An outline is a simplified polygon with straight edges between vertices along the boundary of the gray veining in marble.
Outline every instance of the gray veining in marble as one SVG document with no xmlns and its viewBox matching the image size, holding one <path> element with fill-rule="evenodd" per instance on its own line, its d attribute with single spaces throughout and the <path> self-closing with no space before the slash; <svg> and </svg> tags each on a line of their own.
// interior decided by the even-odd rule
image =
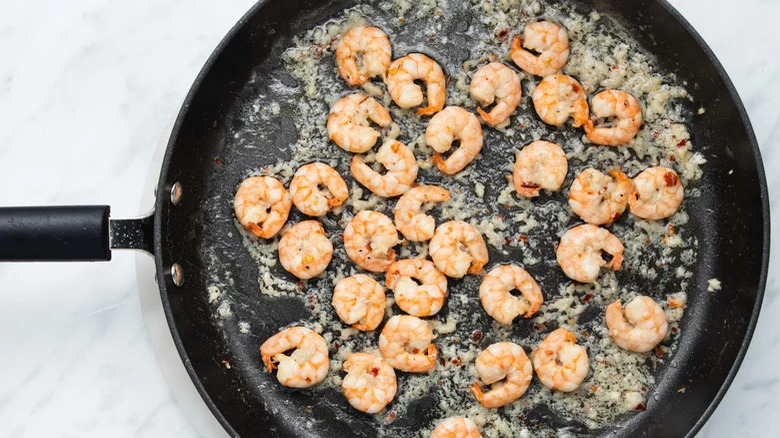
<svg viewBox="0 0 780 438">
<path fill-rule="evenodd" d="M 211 1 L 138 0 L 130 3 L 101 0 L 5 0 L 0 15 L 0 144 L 0 205 L 110 203 L 116 217 L 139 214 L 141 191 L 154 150 L 171 117 L 206 58 L 234 22 L 251 6 L 253 0 Z M 0 264 L 0 354 L 3 364 L 0 379 L 0 437 L 193 437 L 197 435 L 175 402 L 156 363 L 140 309 L 132 253 L 116 253 L 112 263 L 86 264 Z M 780 34 L 777 30 L 780 0 L 744 0 L 737 3 L 729 0 L 671 0 L 702 35 L 725 66 L 745 102 L 761 146 L 772 197 L 780 192 L 780 83 Z M 780 318 L 780 302 L 776 297 L 779 269 L 776 259 L 772 263 L 762 315 L 748 355 L 730 390 L 699 436 L 712 437 L 763 437 L 777 431 L 774 415 L 780 405 Z M 774 218 L 780 218 L 780 211 L 773 208 Z"/>
</svg>

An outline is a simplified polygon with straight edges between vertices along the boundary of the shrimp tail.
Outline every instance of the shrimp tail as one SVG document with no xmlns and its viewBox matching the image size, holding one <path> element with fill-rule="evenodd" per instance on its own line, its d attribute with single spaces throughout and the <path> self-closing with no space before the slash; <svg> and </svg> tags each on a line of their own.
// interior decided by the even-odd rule
<svg viewBox="0 0 780 438">
<path fill-rule="evenodd" d="M 481 107 L 477 107 L 477 111 L 482 118 L 486 122 L 492 126 L 496 124 L 494 119 L 493 118 L 490 114 L 490 113 L 484 111 Z"/>
<path fill-rule="evenodd" d="M 266 355 L 264 354 L 263 353 L 262 358 L 263 361 L 266 366 L 267 371 L 270 373 L 274 370 L 275 366 L 270 355 Z"/>
<path fill-rule="evenodd" d="M 442 170 L 446 167 L 445 161 L 441 155 L 435 152 L 433 152 L 433 161 L 436 166 L 441 170 Z"/>
<path fill-rule="evenodd" d="M 262 238 L 266 238 L 266 233 L 262 230 L 263 229 L 256 224 L 258 223 L 249 223 L 244 228 L 245 230 L 250 232 L 257 236 Z"/>
<path fill-rule="evenodd" d="M 518 35 L 513 38 L 511 45 L 511 51 L 515 52 L 513 51 L 523 50 L 522 46 L 523 42 L 523 39 L 521 35 Z"/>
<path fill-rule="evenodd" d="M 422 108 L 417 109 L 417 114 L 420 116 L 430 115 L 434 114 L 440 110 L 435 107 L 436 106 L 429 105 L 429 106 Z"/>
<path fill-rule="evenodd" d="M 470 388 L 469 386 L 469 391 L 475 396 L 478 402 L 482 403 L 482 402 L 484 398 L 485 397 L 482 389 L 478 383 L 474 382 Z"/>
<path fill-rule="evenodd" d="M 428 356 L 431 360 L 435 361 L 436 357 L 437 357 L 438 353 L 436 346 L 432 343 L 428 346 L 427 352 Z"/>
</svg>

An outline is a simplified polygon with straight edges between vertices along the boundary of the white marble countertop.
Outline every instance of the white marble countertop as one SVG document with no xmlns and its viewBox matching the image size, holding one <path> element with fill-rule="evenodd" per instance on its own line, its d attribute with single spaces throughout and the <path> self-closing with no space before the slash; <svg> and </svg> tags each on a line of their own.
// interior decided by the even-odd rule
<svg viewBox="0 0 780 438">
<path fill-rule="evenodd" d="M 160 137 L 210 52 L 236 20 L 250 7 L 254 0 L 210 1 L 137 0 L 132 2 L 112 2 L 105 0 L 4 0 L 0 20 L 0 152 L 0 205 L 110 203 L 114 217 L 137 215 L 149 165 Z M 0 264 L 0 356 L 3 361 L 0 388 L 0 437 L 123 437 L 198 436 L 174 400 L 161 373 L 144 326 L 132 252 L 116 252 L 112 263 L 46 264 Z M 775 22 L 780 13 L 779 0 L 744 0 L 731 12 L 732 0 L 671 0 L 711 46 L 736 85 L 750 114 L 767 169 L 780 169 L 780 116 L 776 109 L 780 98 L 780 38 Z M 759 437 L 776 428 L 774 415 L 780 405 L 780 320 L 774 317 L 780 310 L 775 291 L 780 271 L 774 258 L 761 317 L 747 357 L 729 392 L 700 435 L 710 437 Z M 767 176 L 771 195 L 780 194 L 780 173 L 769 171 Z M 772 210 L 777 225 L 780 211 Z"/>
</svg>

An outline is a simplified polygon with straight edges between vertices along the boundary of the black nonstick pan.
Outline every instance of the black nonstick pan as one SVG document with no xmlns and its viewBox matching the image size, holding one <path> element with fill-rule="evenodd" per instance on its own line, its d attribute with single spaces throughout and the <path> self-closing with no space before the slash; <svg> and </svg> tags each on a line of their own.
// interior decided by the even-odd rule
<svg viewBox="0 0 780 438">
<path fill-rule="evenodd" d="M 174 341 L 193 382 L 214 415 L 230 435 L 246 437 L 319 437 L 376 436 L 372 417 L 336 413 L 325 404 L 312 409 L 314 394 L 282 388 L 262 369 L 256 348 L 281 325 L 300 319 L 303 307 L 293 300 L 271 300 L 258 297 L 257 269 L 236 233 L 229 202 L 247 169 L 275 162 L 289 153 L 278 146 L 293 141 L 298 133 L 284 116 L 254 140 L 257 147 L 251 155 L 237 146 L 232 134 L 248 94 L 281 68 L 281 50 L 289 46 L 294 36 L 353 5 L 352 1 L 272 0 L 258 2 L 226 36 L 195 81 L 175 124 L 161 169 L 153 215 L 140 219 L 111 219 L 108 206 L 0 208 L 0 260 L 111 260 L 111 249 L 130 248 L 154 253 L 158 285 Z M 673 366 L 660 366 L 656 371 L 656 396 L 644 412 L 624 416 L 610 427 L 591 431 L 541 410 L 525 420 L 553 427 L 564 427 L 578 435 L 623 436 L 692 436 L 698 431 L 723 397 L 745 354 L 757 320 L 766 281 L 769 244 L 769 210 L 766 183 L 757 143 L 740 98 L 716 58 L 688 23 L 663 0 L 608 1 L 581 0 L 574 3 L 584 11 L 594 9 L 633 30 L 634 36 L 646 50 L 656 55 L 661 66 L 685 81 L 697 100 L 692 104 L 708 110 L 689 127 L 698 149 L 708 161 L 699 185 L 701 196 L 687 208 L 699 243 L 691 290 L 706 291 L 708 279 L 717 277 L 722 282 L 722 293 L 691 296 Z M 251 313 L 253 332 L 249 337 L 215 317 L 207 291 L 215 265 L 232 273 L 234 307 L 260 306 L 263 311 Z M 424 414 L 406 417 L 399 426 L 411 431 L 430 426 L 431 418 Z"/>
</svg>

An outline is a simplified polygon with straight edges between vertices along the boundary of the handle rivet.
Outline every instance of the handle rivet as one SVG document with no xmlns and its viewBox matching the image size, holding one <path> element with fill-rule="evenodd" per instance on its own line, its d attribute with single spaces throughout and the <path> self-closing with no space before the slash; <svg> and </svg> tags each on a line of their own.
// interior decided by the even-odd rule
<svg viewBox="0 0 780 438">
<path fill-rule="evenodd" d="M 175 263 L 171 266 L 171 274 L 172 280 L 175 286 L 180 287 L 183 285 L 184 280 L 184 276 L 182 267 L 179 264 Z"/>
<path fill-rule="evenodd" d="M 170 195 L 171 203 L 175 206 L 180 204 L 183 193 L 182 185 L 178 182 L 176 182 L 172 185 Z"/>
</svg>

